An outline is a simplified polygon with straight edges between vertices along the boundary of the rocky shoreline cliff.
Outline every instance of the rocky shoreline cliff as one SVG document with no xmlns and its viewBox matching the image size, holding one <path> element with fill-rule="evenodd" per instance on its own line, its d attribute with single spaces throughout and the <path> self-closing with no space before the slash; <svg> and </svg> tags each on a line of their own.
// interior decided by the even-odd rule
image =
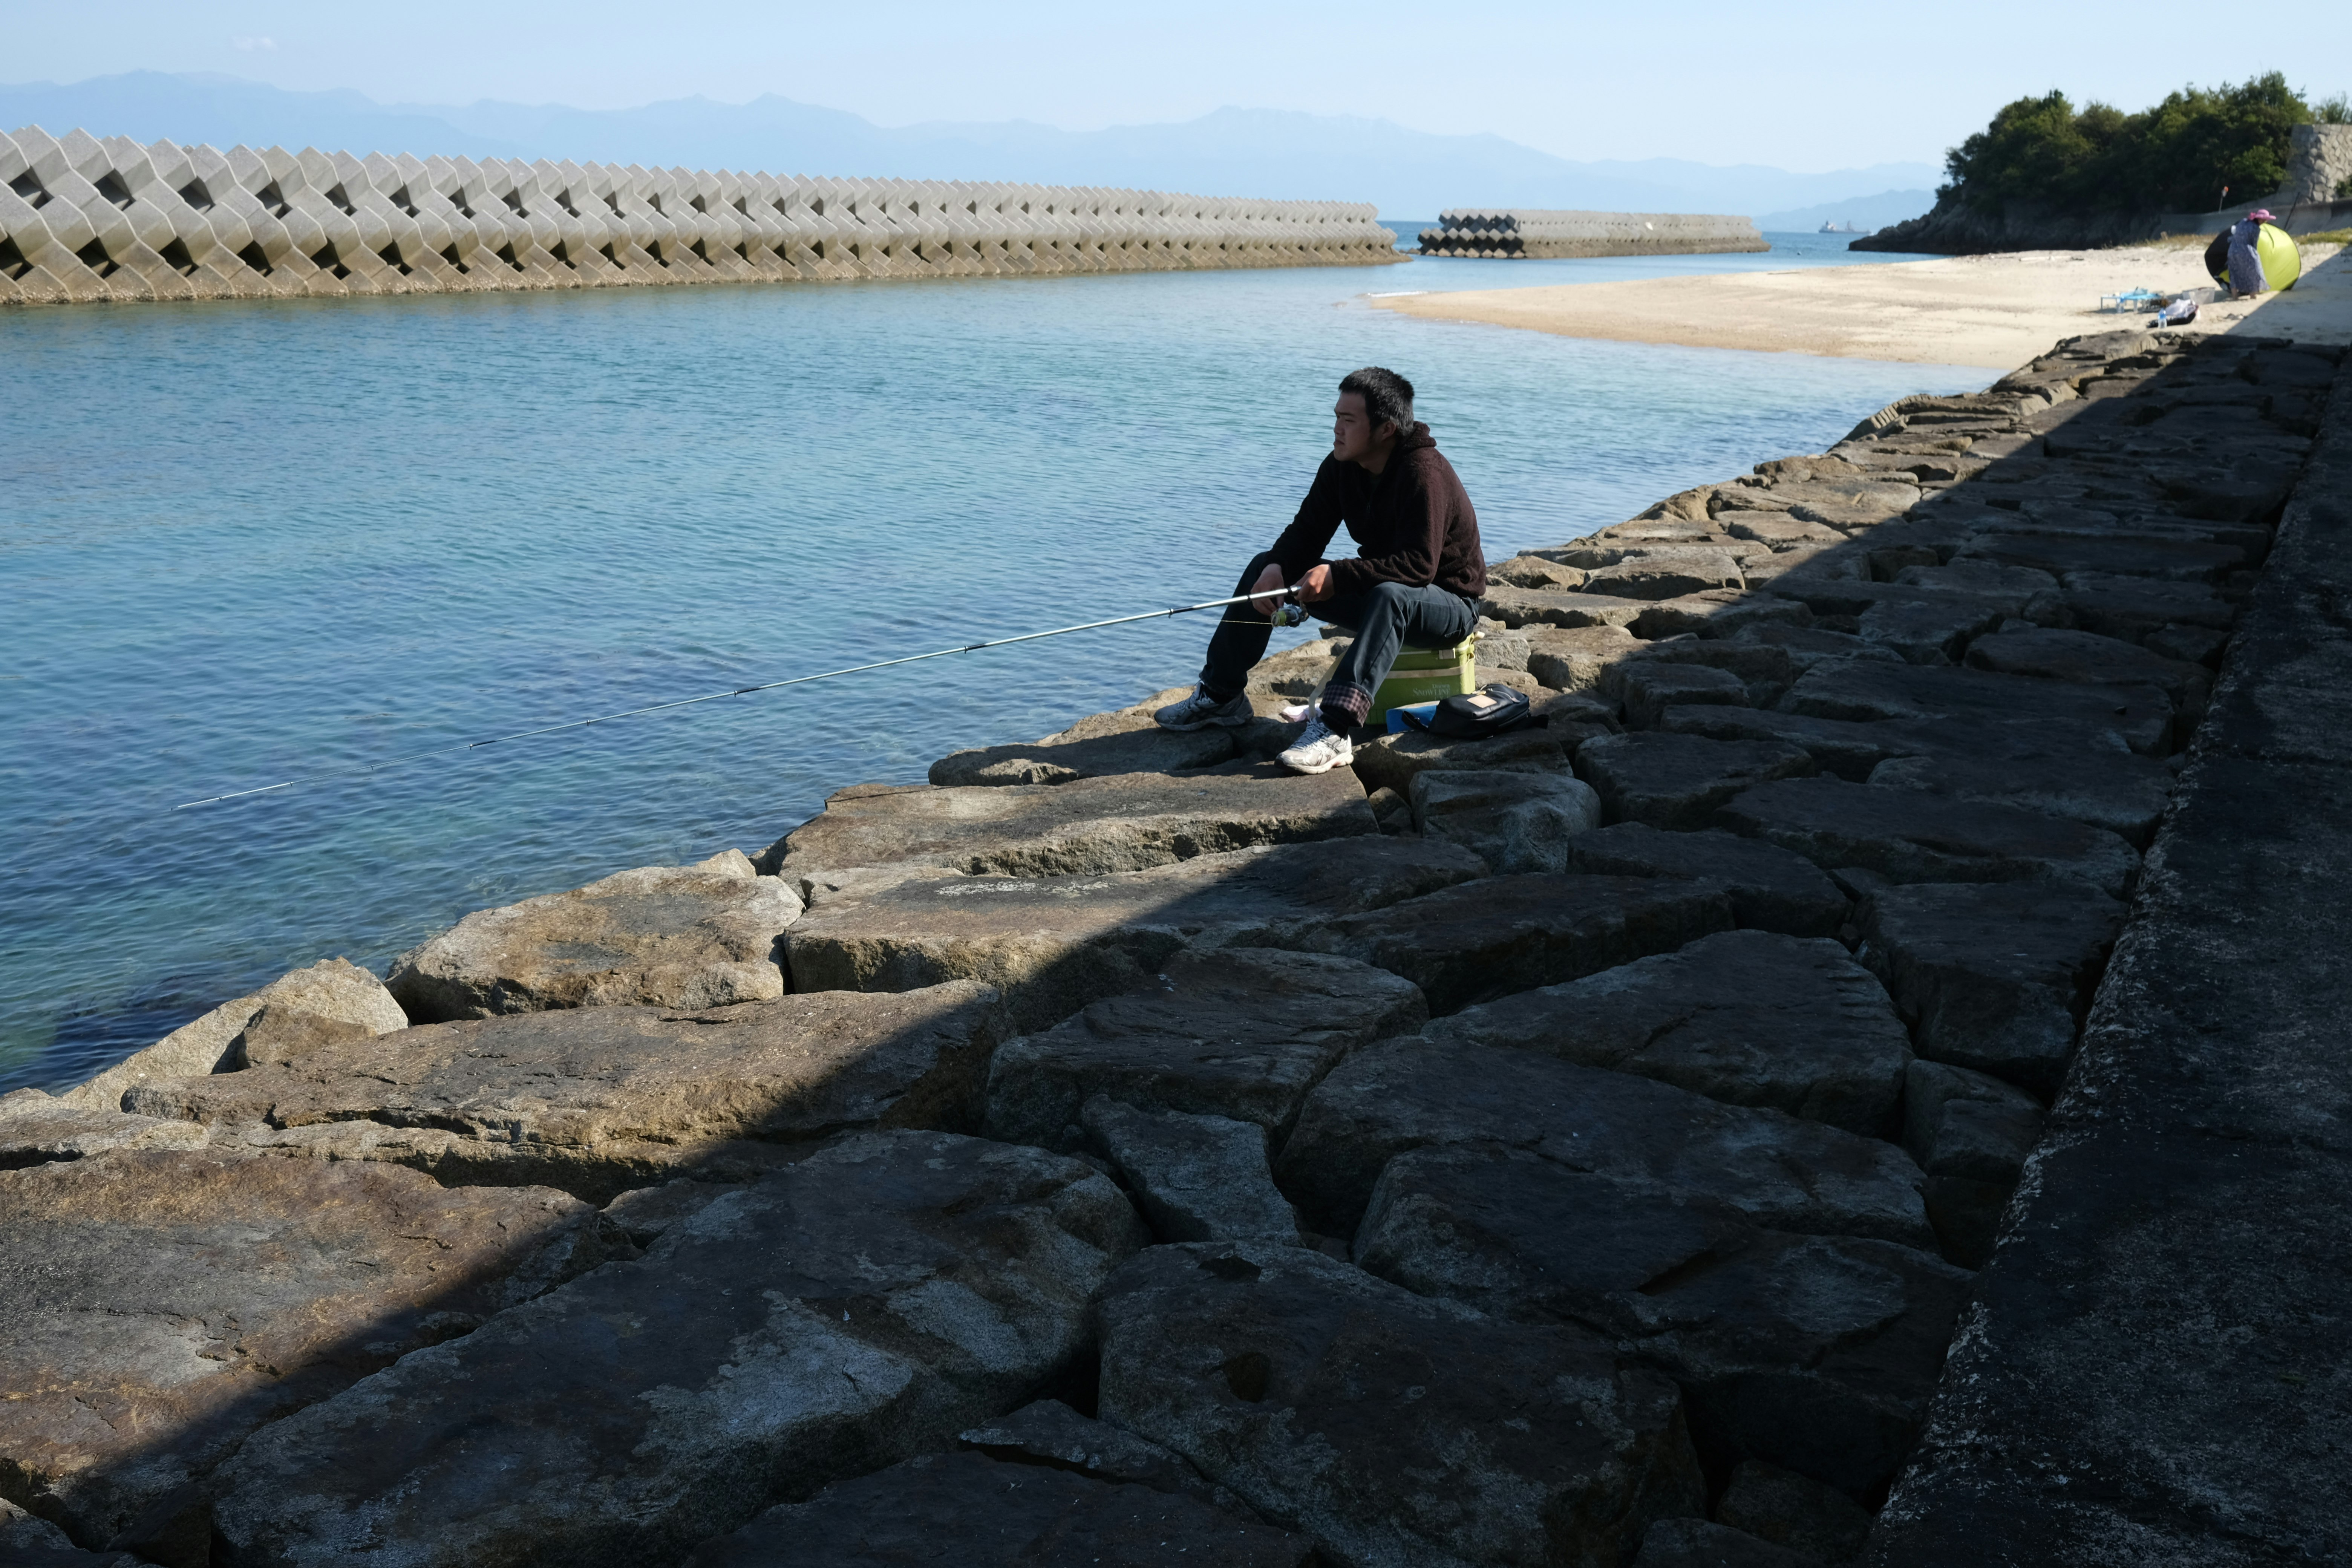
<svg viewBox="0 0 2352 1568">
<path fill-rule="evenodd" d="M 1990 212 L 1969 205 L 1958 193 L 1947 189 L 1926 215 L 1887 226 L 1851 243 L 1849 250 L 1973 255 L 2011 251 L 2090 248 L 2137 244 L 2170 234 L 2214 233 L 2253 209 L 2269 208 L 2295 234 L 2341 227 L 2352 211 L 2352 126 L 2305 124 L 2293 129 L 2286 184 L 2267 195 L 2250 195 L 2238 205 L 2210 213 L 2100 212 L 2056 204 L 2011 202 Z"/>
<path fill-rule="evenodd" d="M 376 975 L 331 959 L 232 1002 L 74 1090 L 0 1097 L 0 1273 L 15 1311 L 0 1360 L 0 1556 L 67 1564 L 885 1564 L 954 1542 L 966 1563 L 1742 1565 L 2026 1561 L 2036 1507 L 2179 1562 L 2210 1502 L 2211 1422 L 2135 1419 L 2253 1309 L 2208 1302 L 2105 1341 L 2036 1301 L 2064 1240 L 2097 1249 L 2080 1194 L 2188 1205 L 2226 1139 L 2100 1144 L 2140 1079 L 2138 998 L 2179 974 L 2228 1014 L 2174 931 L 2185 887 L 2276 931 L 2262 877 L 2200 881 L 2212 766 L 2228 749 L 2336 757 L 2287 687 L 2250 709 L 2263 658 L 2318 646 L 2278 593 L 2345 569 L 2313 552 L 2352 449 L 2342 350 L 2125 331 L 2068 341 L 1975 396 L 1901 399 L 1834 447 L 1669 497 L 1631 521 L 1494 564 L 1481 676 L 1529 691 L 1544 725 L 1478 742 L 1402 735 L 1364 745 L 1352 773 L 1291 777 L 1266 761 L 1334 656 L 1314 642 L 1259 668 L 1249 729 L 1169 734 L 1143 701 L 1035 741 L 954 753 L 921 785 L 856 784 L 773 842 L 476 913 Z M 2332 1438 L 2227 1473 L 2230 1533 L 2342 1555 L 2343 1516 L 2306 1517 Z M 2294 1309 L 2260 1342 L 2291 1369 L 2324 1359 L 2326 1246 L 2306 1268 L 2240 1257 Z M 2342 1411 L 2248 1364 L 2226 1446 Z M 2322 1224 L 2326 1173 L 2242 1194 L 2283 1226 Z M 2128 1259 L 2057 1292 L 2091 1316 L 2152 1289 Z M 1984 1347 L 1996 1340 L 2058 1385 L 2082 1363 L 2107 1380 L 2037 1402 Z M 2294 1057 L 2307 1118 L 2343 1103 L 2339 1068 Z M 2275 1110 L 2226 1154 L 2269 1172 Z M 2203 1065 L 2234 1106 L 2271 1090 Z M 2221 1292 L 2190 1261 L 2163 1289 Z"/>
</svg>

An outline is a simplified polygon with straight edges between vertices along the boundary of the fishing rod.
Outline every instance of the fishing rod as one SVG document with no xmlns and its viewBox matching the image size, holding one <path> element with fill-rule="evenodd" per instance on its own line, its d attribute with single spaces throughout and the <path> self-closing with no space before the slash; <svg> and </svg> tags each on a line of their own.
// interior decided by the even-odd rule
<svg viewBox="0 0 2352 1568">
<path fill-rule="evenodd" d="M 362 767 L 307 775 L 250 789 L 225 793 L 174 805 L 176 811 L 315 784 L 366 775 L 432 756 L 445 755 L 781 688 L 1075 633 L 1227 606 L 1253 600 L 1276 599 L 1283 602 L 1273 618 L 1277 626 L 1301 625 L 1306 614 L 1294 598 L 1296 584 L 1289 588 L 1247 594 L 973 643 L 725 690 L 414 752 Z"/>
</svg>

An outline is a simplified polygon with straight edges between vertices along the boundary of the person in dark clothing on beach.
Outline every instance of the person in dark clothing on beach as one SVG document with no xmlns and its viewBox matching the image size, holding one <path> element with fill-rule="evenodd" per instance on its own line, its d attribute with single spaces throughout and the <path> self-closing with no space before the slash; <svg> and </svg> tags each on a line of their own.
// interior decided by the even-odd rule
<svg viewBox="0 0 2352 1568">
<path fill-rule="evenodd" d="M 1213 637 L 1194 694 L 1156 712 L 1159 724 L 1178 731 L 1246 724 L 1254 716 L 1244 690 L 1249 671 L 1265 652 L 1276 608 L 1286 595 L 1356 634 L 1326 688 L 1319 708 L 1279 761 L 1296 772 L 1317 774 L 1352 761 L 1352 737 L 1402 647 L 1450 647 L 1473 631 L 1486 577 L 1475 512 L 1455 471 L 1414 416 L 1412 384 L 1391 370 L 1367 366 L 1340 381 L 1332 446 L 1295 519 L 1269 550 L 1251 559 L 1234 591 L 1253 597 L 1228 608 Z M 1323 552 L 1342 523 L 1360 549 L 1350 560 L 1324 561 Z"/>
</svg>

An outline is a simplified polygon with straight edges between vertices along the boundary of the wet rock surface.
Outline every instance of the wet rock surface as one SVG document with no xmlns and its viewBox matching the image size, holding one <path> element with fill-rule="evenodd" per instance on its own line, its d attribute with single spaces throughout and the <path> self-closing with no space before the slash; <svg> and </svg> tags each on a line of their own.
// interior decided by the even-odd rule
<svg viewBox="0 0 2352 1568">
<path fill-rule="evenodd" d="M 417 1166 L 449 1183 L 546 1184 L 596 1201 L 686 1172 L 747 1175 L 796 1156 L 798 1146 L 847 1129 L 903 1126 L 977 1131 L 992 1050 L 1011 1031 L 996 992 L 960 981 L 902 994 L 817 994 L 685 1016 L 648 1008 L 606 1007 L 433 1026 L 313 1053 L 287 1065 L 148 1084 L 128 1097 L 142 1113 L 211 1124 L 250 1143 L 325 1158 L 385 1160 Z"/>
<path fill-rule="evenodd" d="M 1882 1136 L 1891 1131 L 1911 1055 L 1908 1034 L 1877 980 L 1835 942 L 1740 931 L 1720 934 L 1566 984 L 1524 992 L 1442 1018 L 1423 1031 L 1427 1039 L 1541 1051 L 1564 1060 L 1651 1078 L 1731 1104 L 1768 1107 L 1863 1134 Z"/>
<path fill-rule="evenodd" d="M 778 937 L 800 913 L 803 901 L 790 887 L 773 879 L 754 877 L 740 854 L 733 868 L 647 868 L 616 874 L 579 889 L 476 913 L 395 961 L 387 984 L 410 1020 L 423 1023 L 562 1008 L 637 1004 L 694 1010 L 780 997 L 785 986 L 775 955 Z"/>
<path fill-rule="evenodd" d="M 1091 1002 L 1139 985 L 1185 948 L 1309 946 L 1319 929 L 1339 919 L 1421 896 L 1485 874 L 1484 862 L 1457 847 L 1382 836 L 1201 858 L 1142 872 L 1066 879 L 971 878 L 939 868 L 914 867 L 867 871 L 812 882 L 812 910 L 794 928 L 787 946 L 795 991 L 910 990 L 955 979 L 977 979 L 1003 990 L 1022 1029 L 1048 1029 Z"/>
<path fill-rule="evenodd" d="M 1574 1328 L 1498 1322 L 1452 1303 L 1424 1300 L 1307 1248 L 1207 1244 L 1149 1249 L 1114 1275 L 1102 1295 L 1104 1417 L 1176 1451 L 1271 1520 L 1295 1524 L 1350 1562 L 1368 1563 L 1622 1563 L 1655 1518 L 1699 1511 L 1705 1492 L 1671 1382 L 1622 1362 L 1602 1339 Z"/>
<path fill-rule="evenodd" d="M 864 785 L 835 793 L 824 812 L 770 847 L 760 862 L 788 880 L 851 867 L 928 864 L 977 875 L 1064 876 L 1139 870 L 1205 854 L 1378 832 L 1361 785 L 1346 769 L 1303 777 L 1265 763 L 1243 772 L 1192 774 L 1128 773 L 1048 785 L 950 788 Z"/>
<path fill-rule="evenodd" d="M 0 1338 L 0 1445 L 11 1491 L 90 1546 L 112 1541 L 152 1507 L 188 1489 L 208 1493 L 215 1468 L 252 1433 L 600 1262 L 593 1211 L 572 1197 L 540 1188 L 446 1190 L 418 1173 L 385 1166 L 265 1158 L 215 1151 L 115 1150 L 103 1155 L 0 1173 L 0 1291 L 9 1302 L 9 1331 Z"/>
<path fill-rule="evenodd" d="M 942 1134 L 898 1132 L 858 1135 L 715 1203 L 665 1233 L 642 1261 L 610 1265 L 265 1430 L 229 1465 L 215 1517 L 229 1548 L 245 1558 L 295 1563 L 341 1561 L 363 1546 L 422 1564 L 680 1560 L 697 1542 L 740 1528 L 787 1489 L 803 1492 L 888 1465 L 1016 1405 L 1073 1363 L 1088 1344 L 1087 1301 L 1111 1268 L 1145 1239 L 1128 1200 L 1090 1167 L 1041 1152 Z"/>
</svg>

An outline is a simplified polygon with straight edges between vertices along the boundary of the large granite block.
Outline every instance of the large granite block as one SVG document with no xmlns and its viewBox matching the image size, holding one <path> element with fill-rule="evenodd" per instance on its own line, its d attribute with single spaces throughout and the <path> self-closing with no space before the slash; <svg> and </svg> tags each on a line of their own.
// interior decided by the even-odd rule
<svg viewBox="0 0 2352 1568">
<path fill-rule="evenodd" d="M 1005 992 L 1018 1028 L 1049 1029 L 1093 1001 L 1133 988 L 1185 947 L 1314 947 L 1313 933 L 1330 921 L 1426 894 L 1482 874 L 1484 863 L 1457 847 L 1415 840 L 1374 837 L 1206 856 L 1142 872 L 1070 878 L 970 878 L 940 868 L 909 867 L 812 879 L 812 910 L 798 922 L 786 945 L 795 990 L 908 991 L 954 979 L 979 979 Z"/>
<path fill-rule="evenodd" d="M 794 1158 L 817 1140 L 851 1129 L 904 1127 L 976 1131 L 992 1050 L 1010 1031 L 1000 996 L 985 985 L 961 981 L 903 994 L 824 993 L 684 1016 L 648 1008 L 602 1007 L 430 1026 L 237 1071 L 142 1085 L 128 1097 L 142 1114 L 214 1124 L 223 1137 L 281 1152 L 410 1164 L 451 1183 L 553 1185 L 601 1203 L 621 1190 L 688 1174 L 743 1177 Z"/>
<path fill-rule="evenodd" d="M 1358 1051 L 1317 1086 L 1276 1163 L 1276 1179 L 1312 1230 L 1339 1237 L 1354 1232 L 1380 1173 L 1395 1155 L 1427 1145 L 1485 1144 L 1529 1151 L 1565 1167 L 1726 1203 L 1766 1227 L 1801 1233 L 1874 1237 L 1927 1247 L 1934 1244 L 1920 1196 L 1923 1177 L 1906 1153 L 1892 1145 L 1769 1110 L 1732 1106 L 1633 1075 L 1580 1067 L 1538 1052 L 1416 1038 L 1384 1043 Z"/>
<path fill-rule="evenodd" d="M 1531 1153 L 1479 1147 L 1410 1152 L 1390 1163 L 1358 1235 L 1357 1258 L 1365 1268 L 1423 1294 L 1444 1296 L 1515 1321 L 1575 1323 L 1632 1349 L 1685 1387 L 1699 1449 L 1718 1463 L 1760 1458 L 1863 1497 L 1886 1485 L 1916 1441 L 1968 1288 L 1969 1275 L 1924 1252 L 1885 1241 L 1770 1232 L 1719 1204 L 1565 1169 Z"/>
<path fill-rule="evenodd" d="M 10 1490 L 89 1542 L 104 1543 L 190 1493 L 206 1494 L 214 1469 L 255 1431 L 446 1339 L 601 1260 L 593 1208 L 546 1188 L 446 1189 L 421 1173 L 383 1165 L 285 1160 L 206 1150 L 121 1152 L 0 1173 L 0 1294 L 8 1303 L 8 1331 L 0 1337 L 0 1455 Z"/>
<path fill-rule="evenodd" d="M 1377 1039 L 1412 1033 L 1427 1018 L 1426 1005 L 1413 984 L 1370 965 L 1335 956 L 1269 949 L 1179 953 L 1122 994 L 1094 1001 L 1053 1028 L 1000 1046 L 990 1067 L 985 1131 L 992 1138 L 1058 1148 L 1078 1122 L 1081 1107 L 1096 1094 L 1145 1110 L 1214 1115 L 1249 1121 L 1271 1133 L 1288 1130 L 1307 1091 L 1348 1052 Z"/>
<path fill-rule="evenodd" d="M 2055 885 L 1927 885 L 1884 889 L 1864 900 L 1855 915 L 1865 942 L 1861 953 L 1915 1025 L 1916 1048 L 1928 1058 L 1993 1074 L 2046 1097 L 2055 1093 L 2074 1048 L 2075 1035 L 2124 920 L 2124 906 L 2091 888 Z"/>
<path fill-rule="evenodd" d="M 1811 755 L 1798 747 L 1776 741 L 1719 741 L 1691 734 L 1651 731 L 1597 738 L 1579 749 L 1576 763 L 1579 773 L 1598 792 L 1605 822 L 1637 823 L 1662 829 L 1685 831 L 1709 826 L 1716 809 L 1749 786 L 1777 779 L 1811 775 L 1818 770 Z"/>
<path fill-rule="evenodd" d="M 1844 922 L 1851 901 L 1816 865 L 1793 851 L 1719 830 L 1688 833 L 1665 831 L 1628 822 L 1581 835 L 1570 845 L 1570 870 L 1603 875 L 1670 877 L 1719 887 L 1729 899 L 1737 925 L 1800 937 L 1835 936 Z"/>
<path fill-rule="evenodd" d="M 1312 1540 L 1223 1511 L 1188 1496 L 1099 1480 L 1040 1465 L 1006 1464 L 973 1452 L 915 1457 L 875 1474 L 836 1483 L 806 1502 L 777 1506 L 732 1533 L 705 1543 L 687 1560 L 688 1568 L 900 1568 L 907 1563 L 948 1559 L 972 1568 L 1149 1568 L 1178 1558 L 1239 1568 L 1307 1568 L 1315 1552 Z"/>
<path fill-rule="evenodd" d="M 912 864 L 941 866 L 973 875 L 1063 876 L 1139 870 L 1199 856 L 1254 847 L 1377 833 L 1363 787 L 1348 770 L 1298 776 L 1268 763 L 1245 772 L 1185 775 L 1129 773 L 1051 784 L 960 787 L 860 785 L 834 794 L 823 813 L 772 845 L 759 861 L 789 881 L 845 868 Z"/>
<path fill-rule="evenodd" d="M 2161 756 L 2172 736 L 2174 703 L 2162 690 L 2144 685 L 2089 686 L 1976 669 L 1842 660 L 1820 665 L 1800 677 L 1780 705 L 1792 714 L 1846 721 L 1940 720 L 1980 726 L 2036 721 L 2070 726 L 2086 736 L 2112 730 L 2135 752 Z"/>
<path fill-rule="evenodd" d="M 1255 1242 L 1154 1247 L 1117 1271 L 1102 1292 L 1104 1417 L 1178 1452 L 1266 1516 L 1306 1531 L 1339 1561 L 1384 1564 L 1555 1563 L 1593 1567 L 1623 1563 L 1654 1519 L 1698 1510 L 1705 1492 L 1671 1383 L 1622 1363 L 1605 1341 L 1581 1329 L 1497 1322 L 1449 1301 L 1425 1300 L 1309 1249 Z"/>
<path fill-rule="evenodd" d="M 1401 975 L 1419 985 L 1435 1016 L 1521 990 L 1577 978 L 1653 952 L 1664 952 L 1732 925 L 1728 898 L 1706 884 L 1643 878 L 1534 874 L 1484 879 L 1302 930 L 1285 944 L 1352 957 Z"/>
<path fill-rule="evenodd" d="M 411 1020 L 423 1023 L 562 1008 L 638 1004 L 690 1010 L 777 998 L 785 991 L 775 952 L 778 937 L 801 912 L 802 900 L 785 882 L 754 876 L 740 852 L 693 868 L 646 868 L 616 874 L 579 889 L 470 914 L 451 929 L 396 959 L 387 984 Z"/>
<path fill-rule="evenodd" d="M 1897 883 L 1996 881 L 2076 882 L 2114 896 L 2126 892 L 2137 871 L 2138 858 L 2128 843 L 2113 833 L 2081 823 L 1993 804 L 1954 800 L 1913 791 L 1858 785 L 1831 777 L 1776 782 L 1748 790 L 1717 811 L 1723 826 L 1804 855 L 1825 868 L 1859 867 Z"/>
<path fill-rule="evenodd" d="M 1192 689 L 1189 687 L 1168 689 L 1133 707 L 1090 716 L 1067 728 L 1031 743 L 993 745 L 958 751 L 930 764 L 927 782 L 935 786 L 1047 784 L 1125 773 L 1161 773 L 1212 766 L 1230 761 L 1236 753 L 1237 730 L 1214 725 L 1189 732 L 1165 730 L 1153 718 L 1158 708 L 1184 699 Z"/>
<path fill-rule="evenodd" d="M 1423 1032 L 1430 1041 L 1532 1049 L 1581 1065 L 1648 1077 L 1729 1104 L 1769 1107 L 1858 1133 L 1884 1136 L 1892 1131 L 1911 1054 L 1908 1034 L 1878 981 L 1834 942 L 1735 931 L 1569 983 L 1520 993 L 1438 1019 Z"/>
<path fill-rule="evenodd" d="M 1131 1207 L 1108 1180 L 1076 1161 L 943 1133 L 883 1132 L 854 1137 L 717 1201 L 667 1229 L 642 1260 L 608 1266 L 265 1430 L 225 1471 L 217 1527 L 237 1560 L 324 1565 L 365 1552 L 424 1567 L 677 1561 L 699 1541 L 740 1528 L 766 1507 L 908 1457 L 1026 1401 L 1087 1352 L 1089 1300 L 1112 1267 L 1146 1239 Z"/>
</svg>

